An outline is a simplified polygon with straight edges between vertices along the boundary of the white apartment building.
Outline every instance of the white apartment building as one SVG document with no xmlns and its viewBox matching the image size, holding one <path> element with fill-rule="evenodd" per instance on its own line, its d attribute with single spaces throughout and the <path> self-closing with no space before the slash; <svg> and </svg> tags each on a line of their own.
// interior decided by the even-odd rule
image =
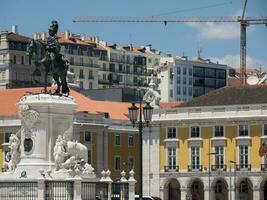
<svg viewBox="0 0 267 200">
<path fill-rule="evenodd" d="M 160 65 L 157 71 L 158 73 L 158 87 L 161 93 L 162 101 L 166 102 L 175 101 L 186 101 L 204 94 L 215 89 L 226 86 L 227 84 L 228 69 L 226 65 L 219 64 L 210 62 L 211 61 L 199 60 L 193 61 L 186 58 L 174 57 L 162 57 L 160 61 Z"/>
<path fill-rule="evenodd" d="M 0 87 L 3 88 L 26 87 L 33 86 L 38 86 L 43 80 L 39 71 L 37 72 L 35 66 L 31 62 L 28 55 L 26 53 L 26 46 L 30 38 L 20 35 L 18 32 L 17 25 L 12 25 L 12 31 L 10 32 L 5 31 L 0 33 Z M 33 81 L 33 72 L 36 73 L 34 77 L 35 77 Z"/>
</svg>

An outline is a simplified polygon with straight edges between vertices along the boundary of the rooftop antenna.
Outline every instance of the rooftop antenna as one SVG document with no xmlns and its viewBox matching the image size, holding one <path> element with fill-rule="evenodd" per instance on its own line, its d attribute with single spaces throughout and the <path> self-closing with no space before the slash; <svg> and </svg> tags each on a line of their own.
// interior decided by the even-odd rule
<svg viewBox="0 0 267 200">
<path fill-rule="evenodd" d="M 248 85 L 257 85 L 259 82 L 260 81 L 258 77 L 254 75 L 252 75 L 248 77 L 246 81 Z"/>
<path fill-rule="evenodd" d="M 202 48 L 200 46 L 197 51 L 198 55 L 198 59 L 201 59 Z"/>
</svg>

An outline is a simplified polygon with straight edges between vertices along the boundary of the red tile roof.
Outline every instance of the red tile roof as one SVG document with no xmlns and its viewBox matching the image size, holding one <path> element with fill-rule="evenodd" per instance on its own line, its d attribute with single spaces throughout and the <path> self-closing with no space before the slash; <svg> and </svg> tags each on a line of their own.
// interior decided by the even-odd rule
<svg viewBox="0 0 267 200">
<path fill-rule="evenodd" d="M 11 32 L 9 34 L 8 32 L 7 39 L 10 41 L 15 41 L 19 42 L 28 43 L 30 39 L 30 38 L 23 36 L 22 35 Z"/>
<path fill-rule="evenodd" d="M 253 69 L 249 68 L 251 69 L 247 68 L 246 69 L 246 74 L 255 73 L 255 74 L 259 74 L 261 72 L 257 69 Z M 235 68 L 233 69 L 237 72 L 235 73 L 240 73 L 240 68 Z"/>
<path fill-rule="evenodd" d="M 178 106 L 184 102 L 160 102 L 160 107 L 163 108 L 174 108 Z"/>
<path fill-rule="evenodd" d="M 78 112 L 82 111 L 86 111 L 89 113 L 109 113 L 109 115 L 111 119 L 122 120 L 128 120 L 128 108 L 132 104 L 128 103 L 117 102 L 105 101 L 98 101 L 92 100 L 76 91 L 72 90 L 71 91 L 70 95 L 73 96 L 78 106 L 76 110 Z M 21 88 L 17 89 L 1 89 L 0 92 L 0 116 L 16 116 L 18 112 L 18 109 L 16 105 L 21 97 L 27 93 L 25 92 L 39 93 L 41 90 L 41 88 Z"/>
<path fill-rule="evenodd" d="M 229 77 L 228 80 L 228 86 L 241 86 L 242 84 L 239 78 L 235 77 Z"/>
</svg>

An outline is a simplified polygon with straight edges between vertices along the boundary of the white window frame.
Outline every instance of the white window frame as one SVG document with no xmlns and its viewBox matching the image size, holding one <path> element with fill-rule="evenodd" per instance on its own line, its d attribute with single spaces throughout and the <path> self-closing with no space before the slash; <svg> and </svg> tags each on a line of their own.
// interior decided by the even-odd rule
<svg viewBox="0 0 267 200">
<path fill-rule="evenodd" d="M 176 148 L 176 153 L 175 151 L 176 155 L 176 166 L 178 166 L 178 147 L 177 143 L 166 143 L 166 152 L 165 155 L 166 155 L 165 159 L 166 157 L 165 161 L 165 165 L 168 166 L 168 148 Z"/>
<path fill-rule="evenodd" d="M 134 147 L 135 145 L 134 139 L 134 135 L 133 134 L 129 134 L 128 137 L 128 147 Z M 130 137 L 132 137 L 133 145 L 130 145 Z"/>
<path fill-rule="evenodd" d="M 132 170 L 134 170 L 134 164 L 135 160 L 134 156 L 129 156 L 128 159 L 128 167 L 129 171 Z M 133 166 L 131 170 L 129 164 L 129 162 L 130 164 L 130 159 L 133 159 Z"/>
<path fill-rule="evenodd" d="M 250 135 L 250 125 L 245 123 L 243 124 L 238 124 L 238 137 L 245 137 L 249 137 Z M 244 136 L 244 135 L 241 136 L 240 133 L 240 126 L 247 126 L 248 135 Z"/>
<path fill-rule="evenodd" d="M 226 165 L 225 158 L 225 150 L 226 148 L 224 144 L 222 145 L 223 144 L 219 145 L 215 145 L 213 148 L 213 152 L 216 152 L 216 147 L 222 147 L 223 149 L 223 165 Z M 213 165 L 216 165 L 216 156 L 217 156 L 215 153 L 213 161 Z"/>
<path fill-rule="evenodd" d="M 215 124 L 217 125 L 213 126 L 213 137 L 216 138 L 221 138 L 225 137 L 225 125 Z M 223 128 L 223 136 L 216 136 L 215 134 L 216 126 L 222 126 Z"/>
<path fill-rule="evenodd" d="M 201 168 L 197 169 L 193 169 L 192 166 L 193 168 L 192 160 L 193 162 L 192 157 L 192 148 L 199 148 L 199 164 L 198 165 L 200 168 L 201 164 L 201 147 L 198 145 L 194 145 L 190 146 L 190 164 L 192 172 L 193 171 L 198 170 Z"/>
<path fill-rule="evenodd" d="M 267 127 L 267 123 L 263 123 L 262 126 L 262 136 L 263 136 L 267 136 L 267 134 L 265 135 L 264 132 L 264 126 L 266 125 Z"/>
<path fill-rule="evenodd" d="M 166 139 L 174 139 L 178 138 L 178 131 L 177 127 L 167 127 L 166 130 Z M 168 137 L 168 130 L 171 129 L 175 129 L 175 137 Z"/>
<path fill-rule="evenodd" d="M 201 138 L 201 126 L 195 125 L 193 125 L 188 128 L 190 128 L 189 131 L 189 135 L 190 133 L 189 138 Z M 192 133 L 191 129 L 192 131 L 192 128 L 194 128 L 197 127 L 199 128 L 199 137 L 191 137 Z"/>
<path fill-rule="evenodd" d="M 121 146 L 121 134 L 117 133 L 115 133 L 114 136 L 114 145 L 117 146 Z M 116 137 L 119 136 L 119 142 L 120 140 L 119 144 L 116 144 Z"/>
<path fill-rule="evenodd" d="M 121 163 L 122 165 L 121 160 L 121 156 L 117 155 L 115 155 L 114 160 L 114 170 L 116 171 L 120 171 L 121 169 Z M 120 160 L 120 164 L 119 162 L 120 166 L 119 164 L 119 169 L 116 169 L 116 158 L 119 158 Z"/>
<path fill-rule="evenodd" d="M 8 143 L 10 141 L 5 142 L 7 141 L 5 140 L 7 136 L 5 135 L 9 134 L 9 138 L 10 138 L 10 137 L 12 133 L 13 132 L 4 132 L 4 136 L 3 140 L 4 138 L 4 143 Z M 8 140 L 9 140 L 10 139 L 8 139 Z"/>
<path fill-rule="evenodd" d="M 252 164 L 250 162 L 250 147 L 249 142 L 248 144 L 245 140 L 244 142 L 242 142 L 238 144 L 237 153 L 237 163 L 240 167 L 241 166 L 240 159 L 239 155 L 240 157 L 240 146 L 248 146 L 248 165 Z M 240 168 L 241 170 L 243 169 L 241 168 Z"/>
<path fill-rule="evenodd" d="M 202 153 L 201 155 L 202 149 L 202 142 L 200 141 L 193 141 L 189 143 L 189 163 L 190 167 L 192 165 L 191 150 L 192 147 L 199 147 L 200 155 L 199 154 L 200 158 L 200 164 L 198 165 L 202 165 Z"/>
<path fill-rule="evenodd" d="M 89 131 L 84 131 L 84 143 L 88 144 L 92 144 L 92 133 Z M 89 133 L 90 135 L 90 141 L 86 141 L 86 133 Z"/>
</svg>

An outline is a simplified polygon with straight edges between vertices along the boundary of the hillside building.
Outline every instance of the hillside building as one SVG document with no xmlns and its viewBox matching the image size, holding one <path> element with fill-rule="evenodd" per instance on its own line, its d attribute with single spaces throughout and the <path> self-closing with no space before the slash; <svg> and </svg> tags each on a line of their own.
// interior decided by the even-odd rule
<svg viewBox="0 0 267 200">
<path fill-rule="evenodd" d="M 160 65 L 158 69 L 158 83 L 160 92 L 162 97 L 162 101 L 168 102 L 171 101 L 187 101 L 191 99 L 205 94 L 211 91 L 222 87 L 227 86 L 228 72 L 227 66 L 199 59 L 195 61 L 193 60 L 189 60 L 185 57 L 165 57 L 160 59 Z"/>
</svg>

